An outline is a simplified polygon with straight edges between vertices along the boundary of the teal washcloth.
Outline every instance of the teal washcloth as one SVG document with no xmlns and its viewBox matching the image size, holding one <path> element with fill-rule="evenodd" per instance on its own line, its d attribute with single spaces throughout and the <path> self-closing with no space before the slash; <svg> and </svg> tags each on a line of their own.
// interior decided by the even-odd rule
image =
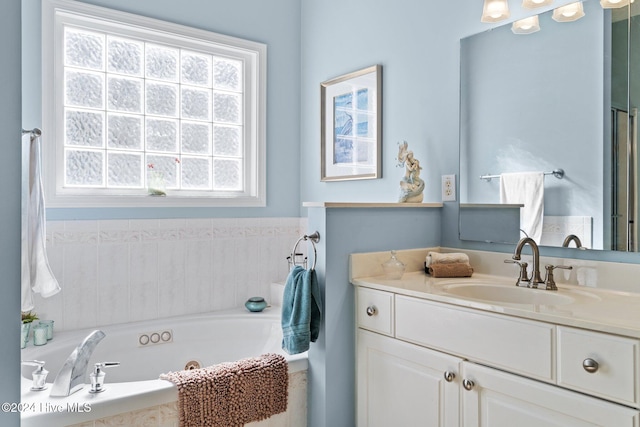
<svg viewBox="0 0 640 427">
<path fill-rule="evenodd" d="M 315 270 L 306 270 L 300 266 L 295 266 L 290 273 L 286 282 L 283 296 L 281 324 L 283 333 L 282 348 L 289 354 L 297 354 L 309 350 L 309 343 L 317 341 L 320 325 L 322 304 Z"/>
</svg>

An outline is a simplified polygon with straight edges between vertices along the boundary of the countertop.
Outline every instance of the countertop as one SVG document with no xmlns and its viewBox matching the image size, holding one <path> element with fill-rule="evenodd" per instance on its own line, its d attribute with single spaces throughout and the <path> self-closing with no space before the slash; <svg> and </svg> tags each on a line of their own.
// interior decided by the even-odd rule
<svg viewBox="0 0 640 427">
<path fill-rule="evenodd" d="M 474 273 L 471 278 L 433 278 L 421 271 L 405 273 L 400 280 L 389 280 L 382 276 L 351 278 L 352 285 L 390 292 L 399 295 L 403 295 L 490 312 L 562 325 L 636 338 L 640 338 L 640 294 L 557 283 L 558 291 L 537 290 L 524 288 L 516 288 L 515 279 Z M 458 296 L 448 293 L 446 289 L 467 284 L 489 284 L 515 288 L 524 292 L 543 293 L 552 292 L 569 297 L 561 304 L 524 304 L 489 301 Z"/>
</svg>

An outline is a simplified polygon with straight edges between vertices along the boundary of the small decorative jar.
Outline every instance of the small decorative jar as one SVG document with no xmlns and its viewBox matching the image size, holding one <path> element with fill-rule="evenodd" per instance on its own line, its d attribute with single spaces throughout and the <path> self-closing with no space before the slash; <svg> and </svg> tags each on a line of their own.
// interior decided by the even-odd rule
<svg viewBox="0 0 640 427">
<path fill-rule="evenodd" d="M 392 249 L 391 254 L 391 258 L 384 263 L 382 265 L 385 275 L 387 279 L 393 279 L 391 280 L 399 279 L 403 276 L 405 269 L 405 265 L 400 261 L 396 257 L 396 251 Z"/>
<path fill-rule="evenodd" d="M 39 324 L 44 325 L 47 327 L 47 340 L 51 340 L 53 337 L 53 333 L 54 321 L 52 320 L 41 320 L 40 319 Z"/>
<path fill-rule="evenodd" d="M 32 323 L 21 323 L 21 349 L 26 347 L 27 344 L 29 339 L 29 335 Z"/>
<path fill-rule="evenodd" d="M 34 345 L 38 346 L 47 344 L 47 337 L 48 329 L 47 325 L 41 324 L 39 324 L 34 326 L 33 331 L 33 341 Z"/>
<path fill-rule="evenodd" d="M 254 312 L 260 312 L 264 310 L 267 306 L 267 303 L 263 297 L 251 297 L 253 298 L 249 298 L 245 303 L 245 306 L 249 311 Z"/>
</svg>

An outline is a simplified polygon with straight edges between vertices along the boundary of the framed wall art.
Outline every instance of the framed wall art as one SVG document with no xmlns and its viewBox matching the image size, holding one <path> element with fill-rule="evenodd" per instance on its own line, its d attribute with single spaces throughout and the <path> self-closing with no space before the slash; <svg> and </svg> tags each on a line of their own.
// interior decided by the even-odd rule
<svg viewBox="0 0 640 427">
<path fill-rule="evenodd" d="M 381 114 L 382 110 L 381 97 L 381 75 L 382 69 L 380 65 L 375 65 L 321 83 L 321 181 L 330 181 L 369 179 L 381 178 Z"/>
</svg>

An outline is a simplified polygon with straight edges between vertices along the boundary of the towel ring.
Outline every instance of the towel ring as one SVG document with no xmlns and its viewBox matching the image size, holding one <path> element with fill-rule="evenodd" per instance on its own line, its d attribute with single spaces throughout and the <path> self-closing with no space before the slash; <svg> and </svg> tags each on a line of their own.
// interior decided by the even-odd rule
<svg viewBox="0 0 640 427">
<path fill-rule="evenodd" d="M 316 265 L 317 261 L 317 251 L 315 243 L 319 241 L 320 237 L 319 232 L 317 231 L 309 235 L 304 235 L 297 240 L 293 248 L 289 259 L 293 262 L 293 265 L 297 265 L 295 263 L 296 250 L 298 246 L 301 241 L 310 241 L 313 247 L 314 255 L 313 266 L 312 264 L 311 270 L 315 270 Z"/>
</svg>

